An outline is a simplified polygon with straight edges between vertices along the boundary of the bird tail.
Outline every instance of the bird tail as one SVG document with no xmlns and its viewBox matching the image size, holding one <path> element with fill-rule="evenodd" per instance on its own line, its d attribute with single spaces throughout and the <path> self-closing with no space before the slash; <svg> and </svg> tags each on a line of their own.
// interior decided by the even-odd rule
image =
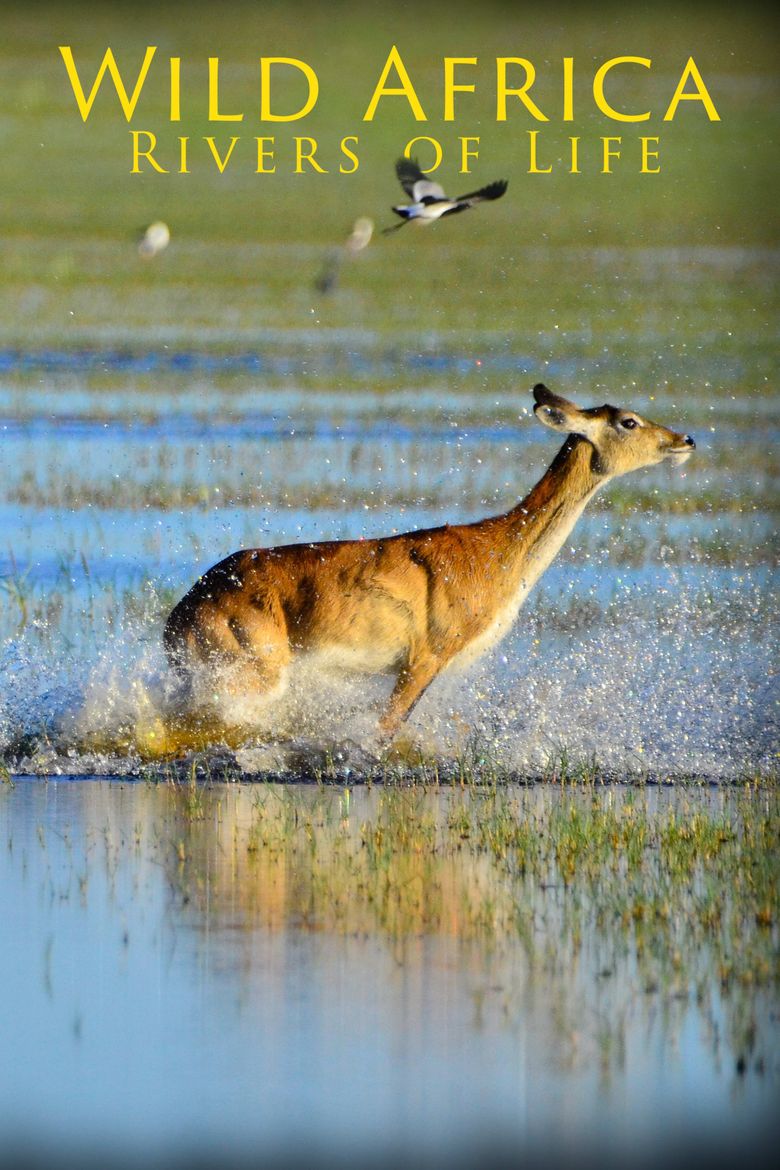
<svg viewBox="0 0 780 1170">
<path fill-rule="evenodd" d="M 504 180 L 498 180 L 474 192 L 459 196 L 457 201 L 474 200 L 494 200 L 499 198 L 504 195 L 508 186 L 508 182 Z"/>
</svg>

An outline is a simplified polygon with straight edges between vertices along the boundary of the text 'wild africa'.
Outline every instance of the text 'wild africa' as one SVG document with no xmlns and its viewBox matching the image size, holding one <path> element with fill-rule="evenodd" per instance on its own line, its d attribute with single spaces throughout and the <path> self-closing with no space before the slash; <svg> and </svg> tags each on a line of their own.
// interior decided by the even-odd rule
<svg viewBox="0 0 780 1170">
<path fill-rule="evenodd" d="M 170 56 L 165 67 L 169 130 L 130 128 L 130 173 L 189 174 L 194 166 L 214 168 L 221 174 L 236 164 L 264 176 L 280 172 L 353 175 L 360 167 L 360 135 L 352 133 L 325 145 L 310 135 L 175 134 L 172 127 L 186 115 L 216 125 L 258 121 L 263 124 L 299 123 L 317 108 L 321 96 L 319 76 L 310 63 L 293 57 L 265 56 L 259 57 L 259 92 L 254 94 L 252 112 L 240 107 L 240 97 L 221 92 L 220 57 L 208 57 L 206 94 L 195 99 L 182 84 L 182 58 Z M 431 116 L 448 123 L 469 115 L 468 100 L 484 82 L 477 57 L 442 57 L 441 91 L 433 97 L 416 84 L 397 47 L 393 46 L 379 72 L 362 113 L 356 113 L 367 125 L 388 108 L 398 117 L 425 124 Z M 661 173 L 660 134 L 643 134 L 626 140 L 624 134 L 605 134 L 585 139 L 576 134 L 559 136 L 521 126 L 529 174 L 598 172 L 607 175 L 623 163 L 647 175 Z M 673 123 L 682 103 L 694 103 L 710 124 L 721 119 L 693 56 L 679 66 L 679 79 L 659 110 L 632 108 L 624 97 L 619 105 L 609 89 L 614 75 L 624 83 L 653 68 L 652 58 L 619 55 L 602 62 L 588 79 L 593 112 L 614 123 L 641 123 L 660 118 L 663 123 Z M 496 57 L 490 85 L 496 124 L 522 118 L 538 123 L 575 123 L 575 58 L 561 57 L 560 106 L 544 109 L 534 87 L 537 76 L 533 62 L 520 56 Z M 143 113 L 143 91 L 153 69 L 160 67 L 156 46 L 147 46 L 138 71 L 123 77 L 112 49 L 108 46 L 91 84 L 85 82 L 85 67 L 78 68 L 71 45 L 59 47 L 81 119 L 87 123 L 107 74 L 127 124 Z M 460 134 L 445 143 L 429 134 L 409 137 L 403 152 L 419 154 L 422 170 L 432 174 L 445 159 L 467 175 L 480 155 L 481 135 Z"/>
</svg>

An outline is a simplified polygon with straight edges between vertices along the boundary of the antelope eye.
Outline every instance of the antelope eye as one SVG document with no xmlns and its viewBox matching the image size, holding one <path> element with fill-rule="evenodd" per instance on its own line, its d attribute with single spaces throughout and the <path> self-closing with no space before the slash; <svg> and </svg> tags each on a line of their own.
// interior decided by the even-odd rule
<svg viewBox="0 0 780 1170">
<path fill-rule="evenodd" d="M 628 430 L 632 430 L 636 428 L 638 424 L 636 420 L 632 418 L 627 418 L 620 421 L 622 422 L 619 424 L 624 428 Z"/>
</svg>

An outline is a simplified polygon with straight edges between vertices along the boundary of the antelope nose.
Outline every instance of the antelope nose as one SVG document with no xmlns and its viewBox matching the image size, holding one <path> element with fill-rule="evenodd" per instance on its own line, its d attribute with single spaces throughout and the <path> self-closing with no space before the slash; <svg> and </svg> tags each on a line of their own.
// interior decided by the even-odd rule
<svg viewBox="0 0 780 1170">
<path fill-rule="evenodd" d="M 683 442 L 692 449 L 695 449 L 696 445 L 694 440 L 691 435 L 687 434 L 683 436 Z"/>
</svg>

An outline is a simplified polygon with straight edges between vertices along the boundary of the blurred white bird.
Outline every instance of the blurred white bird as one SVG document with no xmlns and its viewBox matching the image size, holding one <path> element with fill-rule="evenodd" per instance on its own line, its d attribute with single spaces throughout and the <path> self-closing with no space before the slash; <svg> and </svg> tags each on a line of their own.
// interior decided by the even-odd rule
<svg viewBox="0 0 780 1170">
<path fill-rule="evenodd" d="M 342 261 L 347 256 L 354 256 L 367 247 L 373 237 L 374 223 L 369 217 L 361 216 L 355 220 L 351 233 L 340 247 L 332 251 L 328 257 L 321 273 L 315 282 L 315 286 L 318 292 L 325 294 L 331 292 L 336 285 Z"/>
<path fill-rule="evenodd" d="M 405 192 L 414 201 L 410 204 L 393 206 L 392 209 L 403 221 L 383 230 L 384 234 L 397 230 L 407 222 L 414 221 L 426 225 L 444 216 L 463 211 L 483 201 L 490 201 L 501 198 L 509 186 L 506 180 L 496 181 L 481 189 L 452 199 L 446 196 L 441 185 L 427 180 L 415 160 L 403 157 L 396 162 L 396 173 Z"/>
<path fill-rule="evenodd" d="M 150 258 L 162 252 L 168 245 L 170 241 L 170 231 L 167 225 L 161 221 L 155 221 L 148 226 L 138 242 L 138 252 L 142 257 Z"/>
<path fill-rule="evenodd" d="M 355 220 L 351 233 L 345 242 L 344 246 L 347 251 L 353 254 L 363 250 L 370 243 L 373 233 L 374 225 L 373 220 L 368 217 L 362 216 Z"/>
</svg>

